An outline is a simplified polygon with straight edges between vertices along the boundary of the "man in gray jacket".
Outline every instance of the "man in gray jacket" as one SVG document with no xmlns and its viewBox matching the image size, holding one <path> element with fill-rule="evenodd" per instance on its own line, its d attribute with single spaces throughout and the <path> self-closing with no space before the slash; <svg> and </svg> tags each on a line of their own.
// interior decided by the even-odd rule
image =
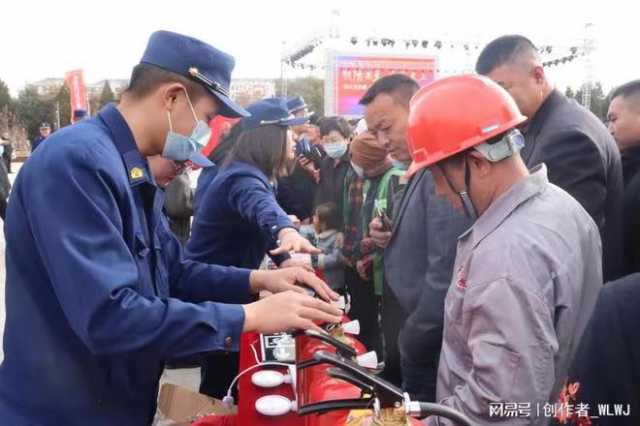
<svg viewBox="0 0 640 426">
<path fill-rule="evenodd" d="M 386 321 L 396 323 L 402 375 L 402 387 L 415 399 L 423 401 L 434 401 L 438 363 L 442 342 L 443 313 L 444 299 L 451 280 L 457 237 L 471 224 L 464 216 L 458 213 L 444 200 L 435 195 L 433 179 L 429 171 L 425 170 L 414 175 L 407 184 L 400 200 L 394 203 L 393 228 L 387 230 L 379 218 L 374 219 L 369 227 L 370 235 L 379 247 L 385 248 L 384 256 L 385 278 L 403 310 L 403 315 L 388 312 L 382 313 L 398 319 L 403 316 L 406 321 Z M 406 169 L 411 161 L 406 135 L 410 98 L 419 88 L 415 81 L 404 75 L 391 75 L 380 79 L 370 87 L 360 103 L 365 105 L 365 116 L 369 130 L 384 142 L 396 166 Z"/>
<path fill-rule="evenodd" d="M 514 101 L 504 89 L 485 77 L 466 75 L 443 79 L 423 89 L 412 98 L 409 130 L 414 160 L 408 174 L 427 167 L 433 172 L 437 193 L 474 220 L 474 224 L 459 240 L 452 282 L 445 300 L 444 338 L 438 376 L 437 396 L 439 402 L 463 412 L 477 425 L 545 425 L 555 413 L 544 405 L 555 400 L 567 377 L 567 371 L 602 285 L 601 246 L 598 228 L 584 208 L 566 192 L 548 181 L 546 167 L 543 163 L 529 172 L 519 153 L 524 145 L 524 136 L 514 128 L 525 120 Z M 427 424 L 449 425 L 448 421 L 430 417 Z M 461 99 L 466 103 L 463 111 L 456 105 Z"/>
</svg>

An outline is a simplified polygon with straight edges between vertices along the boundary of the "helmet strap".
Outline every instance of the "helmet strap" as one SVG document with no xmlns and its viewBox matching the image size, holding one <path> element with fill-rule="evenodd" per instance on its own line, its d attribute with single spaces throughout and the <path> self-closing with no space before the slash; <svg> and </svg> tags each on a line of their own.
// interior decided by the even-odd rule
<svg viewBox="0 0 640 426">
<path fill-rule="evenodd" d="M 465 187 L 463 189 L 459 190 L 453 185 L 447 173 L 443 167 L 441 167 L 442 173 L 449 186 L 453 191 L 457 193 L 461 200 L 466 216 L 475 221 L 478 216 L 477 211 L 474 206 L 469 194 L 471 175 L 468 163 L 467 157 L 465 154 L 464 161 L 464 174 Z"/>
<path fill-rule="evenodd" d="M 478 216 L 477 211 L 474 206 L 469 193 L 470 189 L 470 184 L 471 176 L 467 154 L 464 158 L 465 168 L 465 174 L 464 178 L 465 182 L 465 186 L 464 190 L 458 192 L 459 197 L 460 197 L 466 214 L 471 220 L 475 221 Z"/>
</svg>

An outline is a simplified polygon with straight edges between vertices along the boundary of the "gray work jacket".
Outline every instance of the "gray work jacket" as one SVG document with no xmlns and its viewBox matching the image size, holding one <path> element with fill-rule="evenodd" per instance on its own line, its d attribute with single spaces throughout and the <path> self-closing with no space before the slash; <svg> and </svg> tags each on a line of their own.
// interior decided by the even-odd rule
<svg viewBox="0 0 640 426">
<path fill-rule="evenodd" d="M 544 403 L 555 401 L 567 375 L 567 370 L 602 286 L 601 243 L 597 226 L 580 204 L 564 191 L 548 181 L 546 167 L 541 165 L 532 170 L 531 175 L 516 184 L 491 204 L 469 231 L 460 236 L 452 281 L 445 302 L 445 320 L 443 346 L 438 372 L 437 397 L 440 402 L 463 412 L 472 419 L 474 425 L 494 424 L 546 424 L 550 419 L 543 413 Z M 518 403 L 520 408 L 529 407 L 530 414 L 522 413 L 519 418 L 499 417 L 495 412 L 503 403 Z M 489 415 L 493 404 L 494 415 Z M 450 424 L 440 419 L 440 424 Z"/>
</svg>

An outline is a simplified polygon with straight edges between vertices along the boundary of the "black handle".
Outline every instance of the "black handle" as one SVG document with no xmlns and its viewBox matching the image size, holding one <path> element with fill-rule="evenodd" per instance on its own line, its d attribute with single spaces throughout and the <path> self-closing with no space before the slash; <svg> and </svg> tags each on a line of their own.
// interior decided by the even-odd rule
<svg viewBox="0 0 640 426">
<path fill-rule="evenodd" d="M 323 363 L 314 359 L 310 359 L 308 360 L 302 361 L 297 363 L 296 365 L 297 369 L 301 370 L 304 369 Z"/>
<path fill-rule="evenodd" d="M 314 359 L 320 363 L 328 363 L 344 370 L 357 379 L 370 386 L 374 389 L 374 394 L 379 398 L 382 408 L 387 408 L 394 407 L 397 402 L 404 402 L 404 395 L 401 389 L 373 374 L 356 364 L 352 361 L 331 353 L 324 351 L 319 351 L 314 354 Z"/>
<path fill-rule="evenodd" d="M 320 414 L 332 411 L 347 409 L 367 409 L 373 407 L 374 399 L 345 399 L 343 400 L 333 400 L 314 403 L 303 406 L 298 409 L 298 415 Z"/>
<path fill-rule="evenodd" d="M 355 349 L 328 334 L 319 332 L 314 330 L 305 330 L 304 335 L 308 337 L 317 339 L 329 344 L 335 347 L 337 353 L 344 357 L 350 358 L 354 357 L 358 354 Z"/>
<path fill-rule="evenodd" d="M 339 368 L 332 367 L 326 370 L 326 372 L 330 377 L 339 379 L 347 382 L 359 388 L 366 393 L 373 394 L 374 390 L 373 386 L 370 385 Z"/>
</svg>

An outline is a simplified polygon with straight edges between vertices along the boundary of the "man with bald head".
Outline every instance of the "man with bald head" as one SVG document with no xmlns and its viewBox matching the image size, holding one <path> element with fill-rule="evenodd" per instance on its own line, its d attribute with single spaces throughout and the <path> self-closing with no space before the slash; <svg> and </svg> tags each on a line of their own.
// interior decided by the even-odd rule
<svg viewBox="0 0 640 426">
<path fill-rule="evenodd" d="M 609 129 L 616 142 L 621 153 L 625 188 L 624 193 L 623 213 L 624 221 L 624 238 L 626 259 L 631 271 L 640 272 L 640 79 L 624 84 L 613 90 L 610 96 L 610 103 L 607 116 Z"/>
<path fill-rule="evenodd" d="M 630 271 L 624 261 L 622 238 L 622 207 L 623 185 L 621 159 L 613 139 L 599 119 L 589 111 L 554 88 L 547 77 L 535 45 L 528 39 L 519 35 L 507 35 L 495 39 L 484 48 L 476 62 L 476 72 L 487 76 L 505 88 L 513 97 L 521 111 L 528 119 L 523 128 L 526 144 L 521 153 L 523 159 L 530 169 L 540 163 L 546 164 L 550 181 L 570 193 L 580 203 L 596 222 L 602 238 L 603 258 L 603 270 L 605 281 L 619 277 Z"/>
</svg>

